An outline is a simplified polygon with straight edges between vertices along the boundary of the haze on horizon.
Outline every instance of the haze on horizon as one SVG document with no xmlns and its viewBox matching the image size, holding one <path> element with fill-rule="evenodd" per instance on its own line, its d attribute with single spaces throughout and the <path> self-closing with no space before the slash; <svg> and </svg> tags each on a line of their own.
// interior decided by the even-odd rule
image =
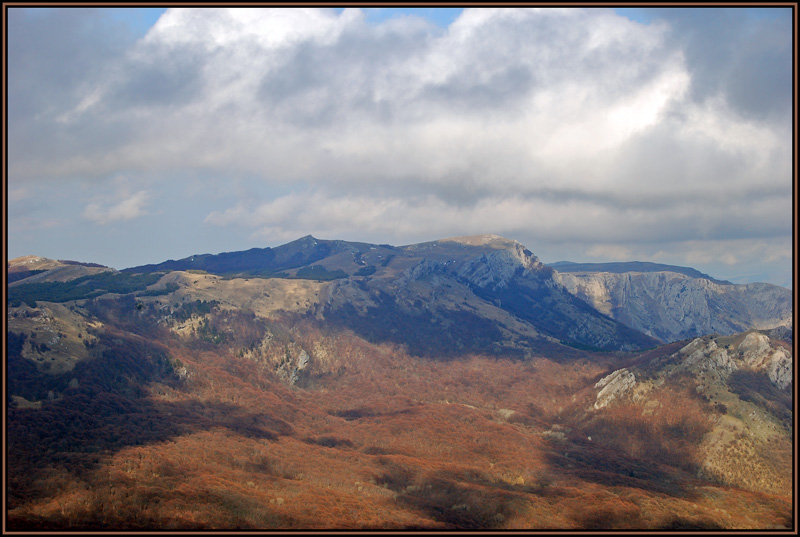
<svg viewBox="0 0 800 537">
<path fill-rule="evenodd" d="M 792 287 L 793 206 L 792 8 L 592 8 L 362 9 L 172 8 L 155 12 L 142 9 L 6 7 L 8 38 L 7 258 L 31 255 L 95 262 L 122 268 L 192 255 L 280 245 L 303 236 L 400 245 L 462 235 L 493 233 L 522 242 L 544 262 L 648 261 L 692 267 L 717 278 L 739 283 L 762 281 Z"/>
</svg>

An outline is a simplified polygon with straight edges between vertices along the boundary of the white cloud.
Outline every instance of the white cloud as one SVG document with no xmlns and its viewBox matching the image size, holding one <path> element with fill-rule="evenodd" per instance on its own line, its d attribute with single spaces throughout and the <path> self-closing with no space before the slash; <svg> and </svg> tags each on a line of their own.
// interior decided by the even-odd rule
<svg viewBox="0 0 800 537">
<path fill-rule="evenodd" d="M 436 33 L 433 26 L 366 25 L 359 9 L 341 13 L 312 9 L 175 9 L 168 10 L 154 27 L 107 76 L 93 82 L 70 110 L 57 114 L 67 132 L 90 120 L 122 131 L 97 153 L 91 139 L 63 158 L 10 163 L 19 174 L 108 174 L 120 169 L 155 171 L 189 168 L 263 174 L 266 181 L 326 183 L 332 181 L 353 187 L 406 179 L 448 187 L 458 176 L 491 190 L 540 188 L 544 183 L 596 192 L 623 187 L 647 195 L 657 185 L 615 175 L 608 162 L 609 154 L 624 161 L 639 140 L 664 124 L 670 111 L 683 110 L 681 118 L 672 117 L 668 135 L 677 152 L 702 143 L 743 156 L 746 166 L 762 166 L 765 156 L 786 150 L 784 134 L 739 118 L 722 103 L 691 104 L 685 99 L 692 79 L 680 50 L 670 46 L 666 24 L 641 25 L 603 9 L 468 9 L 443 33 Z M 671 155 L 659 155 L 658 166 L 676 170 Z M 693 177 L 685 183 L 702 187 L 714 178 Z"/>
<path fill-rule="evenodd" d="M 95 202 L 88 204 L 83 213 L 83 217 L 97 224 L 103 225 L 118 221 L 127 221 L 147 215 L 146 206 L 150 198 L 150 192 L 143 190 L 135 193 L 110 206 Z"/>
</svg>

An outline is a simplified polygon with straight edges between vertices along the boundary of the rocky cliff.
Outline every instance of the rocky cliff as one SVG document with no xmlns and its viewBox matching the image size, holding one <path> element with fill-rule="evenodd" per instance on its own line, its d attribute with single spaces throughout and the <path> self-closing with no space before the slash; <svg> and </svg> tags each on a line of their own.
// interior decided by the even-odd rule
<svg viewBox="0 0 800 537">
<path fill-rule="evenodd" d="M 698 278 L 675 272 L 661 271 L 657 272 L 628 272 L 624 273 L 592 272 L 557 273 L 556 279 L 573 294 L 614 319 L 665 342 L 676 341 L 715 333 L 726 335 L 753 329 L 767 329 L 783 326 L 792 327 L 792 295 L 789 289 L 765 283 L 757 283 L 742 285 L 724 284 L 704 278 Z"/>
</svg>

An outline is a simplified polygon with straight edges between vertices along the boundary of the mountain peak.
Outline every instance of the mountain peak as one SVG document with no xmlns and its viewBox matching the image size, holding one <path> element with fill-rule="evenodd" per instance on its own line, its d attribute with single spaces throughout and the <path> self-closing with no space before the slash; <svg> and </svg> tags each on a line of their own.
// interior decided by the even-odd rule
<svg viewBox="0 0 800 537">
<path fill-rule="evenodd" d="M 33 255 L 26 256 L 20 257 L 7 261 L 7 266 L 10 268 L 16 268 L 28 270 L 33 269 L 37 269 L 46 264 L 51 265 L 58 263 L 51 259 Z"/>
<path fill-rule="evenodd" d="M 307 235 L 286 244 L 316 244 L 320 241 L 310 234 Z"/>
</svg>

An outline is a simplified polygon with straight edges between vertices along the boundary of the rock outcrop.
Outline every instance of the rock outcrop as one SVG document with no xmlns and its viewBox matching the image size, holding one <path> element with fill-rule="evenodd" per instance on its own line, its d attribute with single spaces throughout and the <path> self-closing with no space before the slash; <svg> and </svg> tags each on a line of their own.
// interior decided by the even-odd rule
<svg viewBox="0 0 800 537">
<path fill-rule="evenodd" d="M 787 348 L 759 332 L 749 332 L 739 341 L 734 341 L 725 345 L 718 343 L 720 339 L 708 338 L 697 338 L 677 352 L 677 356 L 680 360 L 679 369 L 688 370 L 696 373 L 704 372 L 724 381 L 731 373 L 740 369 L 763 373 L 780 389 L 785 389 L 793 383 L 793 369 L 792 354 Z"/>
<path fill-rule="evenodd" d="M 594 387 L 599 390 L 596 400 L 594 404 L 594 409 L 600 409 L 629 392 L 633 389 L 636 383 L 636 379 L 634 374 L 626 368 L 622 368 L 611 373 L 596 383 Z"/>
</svg>

